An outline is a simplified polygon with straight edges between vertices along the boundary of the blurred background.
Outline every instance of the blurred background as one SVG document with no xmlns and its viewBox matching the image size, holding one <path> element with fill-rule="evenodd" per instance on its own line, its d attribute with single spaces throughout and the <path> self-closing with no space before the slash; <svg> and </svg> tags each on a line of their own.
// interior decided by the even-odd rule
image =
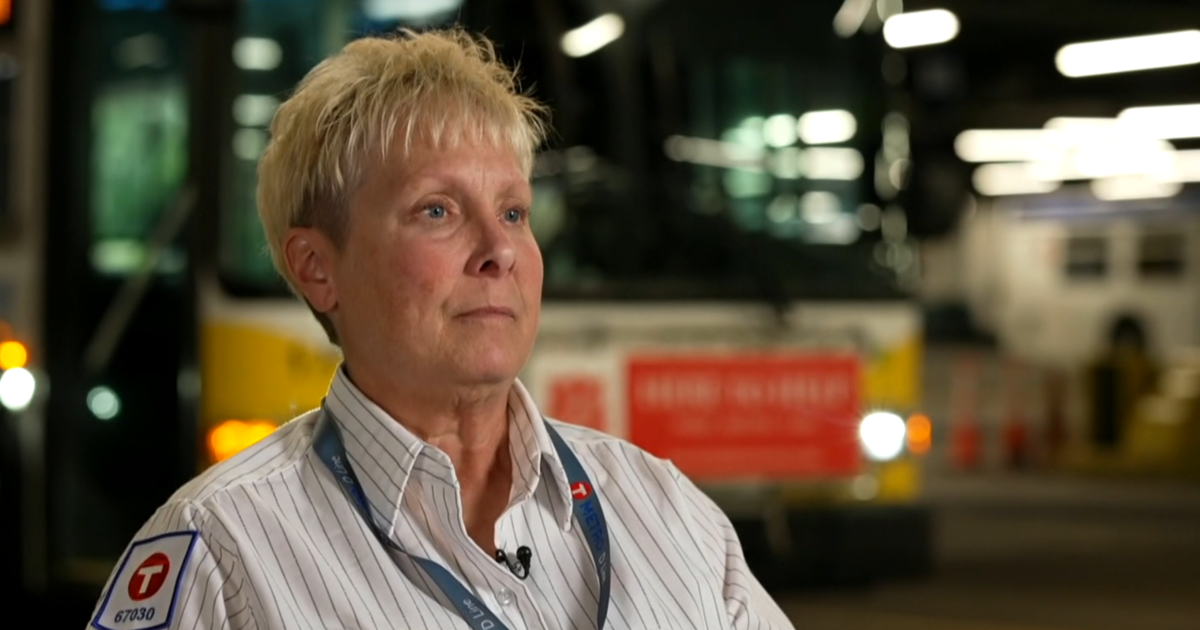
<svg viewBox="0 0 1200 630">
<path fill-rule="evenodd" d="M 1200 5 L 1175 0 L 0 0 L 0 552 L 7 594 L 38 611 L 42 627 L 82 627 L 125 543 L 181 483 L 319 403 L 338 358 L 303 305 L 291 299 L 271 268 L 254 207 L 255 169 L 274 110 L 312 65 L 357 36 L 456 23 L 487 33 L 533 93 L 553 108 L 554 137 L 536 159 L 533 225 L 547 264 L 542 333 L 523 378 L 548 414 L 622 436 L 679 465 L 731 514 L 756 572 L 802 629 L 1200 629 L 1200 187 Z"/>
</svg>

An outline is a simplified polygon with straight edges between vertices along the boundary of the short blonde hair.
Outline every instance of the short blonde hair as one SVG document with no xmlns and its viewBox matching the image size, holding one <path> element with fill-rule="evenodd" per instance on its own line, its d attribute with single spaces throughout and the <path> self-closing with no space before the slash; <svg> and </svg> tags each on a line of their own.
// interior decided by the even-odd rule
<svg viewBox="0 0 1200 630">
<path fill-rule="evenodd" d="M 349 199 L 373 165 L 387 162 L 393 142 L 402 134 L 406 156 L 415 141 L 429 142 L 435 147 L 451 147 L 467 141 L 512 147 L 527 176 L 531 171 L 535 152 L 546 136 L 545 107 L 519 90 L 516 71 L 499 61 L 492 42 L 458 28 L 419 32 L 404 30 L 393 36 L 357 39 L 312 69 L 277 111 L 271 125 L 271 139 L 258 165 L 257 207 L 274 265 L 296 295 L 300 294 L 282 252 L 286 231 L 293 226 L 318 227 L 339 248 L 344 245 Z M 328 320 L 317 314 L 333 341 L 337 342 Z"/>
</svg>

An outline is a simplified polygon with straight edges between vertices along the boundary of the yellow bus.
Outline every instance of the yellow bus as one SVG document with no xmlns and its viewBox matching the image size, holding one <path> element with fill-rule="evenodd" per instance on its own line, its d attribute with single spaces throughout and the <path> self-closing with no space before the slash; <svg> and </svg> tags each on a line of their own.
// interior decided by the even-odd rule
<svg viewBox="0 0 1200 630">
<path fill-rule="evenodd" d="M 574 59 L 558 46 L 565 26 L 592 18 L 581 5 L 571 22 L 534 10 L 535 26 L 486 21 L 503 54 L 519 55 L 528 82 L 555 107 L 556 142 L 537 157 L 533 224 L 545 257 L 546 283 L 541 336 L 522 379 L 552 416 L 606 430 L 674 460 L 733 514 L 764 572 L 777 571 L 787 585 L 832 577 L 863 579 L 924 571 L 929 561 L 928 511 L 919 504 L 919 456 L 929 448 L 930 425 L 920 406 L 921 324 L 918 308 L 901 287 L 916 271 L 897 192 L 872 173 L 908 159 L 904 117 L 881 107 L 884 88 L 860 55 L 873 53 L 869 43 L 839 40 L 822 24 L 806 47 L 781 51 L 770 37 L 737 43 L 717 58 L 708 53 L 703 31 L 720 25 L 777 32 L 773 16 L 665 1 L 653 11 L 631 18 L 622 36 L 590 55 Z M 228 456 L 320 401 L 339 356 L 303 304 L 282 291 L 255 224 L 253 167 L 277 96 L 248 88 L 234 97 L 234 110 L 263 108 L 255 124 L 240 122 L 230 137 L 247 151 L 234 155 L 221 235 L 223 258 L 199 283 L 201 408 L 207 464 Z M 386 25 L 370 21 L 370 11 L 325 5 L 322 21 L 307 13 L 291 22 L 250 3 L 242 15 L 234 47 L 249 56 L 235 72 L 242 86 L 259 79 L 265 62 L 254 55 L 314 55 L 339 46 L 327 24 L 371 24 L 379 31 L 411 17 L 394 7 Z M 719 378 L 705 382 L 715 415 L 677 405 L 649 413 L 635 403 L 644 378 L 682 378 L 676 368 L 698 362 Z M 832 377 L 850 396 L 825 412 L 793 394 L 793 405 L 745 401 L 747 388 L 769 390 L 772 378 L 797 391 Z M 484 2 L 467 2 L 447 20 L 499 19 Z M 829 8 L 797 7 L 790 29 Z M 307 68 L 292 65 L 273 85 L 291 85 Z M 845 374 L 825 368 L 848 356 L 852 365 Z M 841 531 L 837 543 L 815 536 L 816 531 Z"/>
<path fill-rule="evenodd" d="M 533 224 L 547 268 L 541 337 L 522 377 L 549 414 L 621 435 L 678 464 L 731 513 L 755 570 L 780 588 L 833 580 L 860 581 L 925 571 L 931 554 L 928 509 L 920 502 L 920 457 L 930 444 L 920 397 L 921 318 L 905 287 L 917 274 L 913 240 L 905 231 L 903 173 L 908 160 L 907 125 L 879 77 L 879 36 L 835 37 L 828 25 L 840 2 L 791 2 L 769 14 L 722 1 L 663 0 L 620 15 L 622 26 L 591 52 L 563 46 L 563 37 L 599 17 L 594 2 L 447 0 L 438 3 L 343 0 L 100 0 L 26 3 L 17 50 L 24 70 L 20 151 L 23 220 L 18 247 L 4 241 L 2 279 L 18 290 L 0 294 L 0 312 L 24 346 L 37 391 L 25 406 L 4 411 L 18 434 L 3 434 L 20 467 L 0 480 L 14 552 L 9 568 L 28 594 L 64 593 L 76 586 L 89 606 L 133 532 L 180 484 L 319 402 L 339 357 L 305 307 L 290 295 L 270 266 L 254 207 L 255 169 L 275 106 L 312 65 L 353 37 L 406 25 L 421 27 L 457 21 L 493 37 L 503 58 L 520 62 L 527 85 L 553 107 L 555 136 L 535 164 Z"/>
</svg>

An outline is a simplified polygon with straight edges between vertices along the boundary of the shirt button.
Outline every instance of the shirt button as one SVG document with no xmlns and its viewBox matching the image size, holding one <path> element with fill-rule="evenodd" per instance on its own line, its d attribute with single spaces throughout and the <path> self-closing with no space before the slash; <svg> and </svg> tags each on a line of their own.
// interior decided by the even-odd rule
<svg viewBox="0 0 1200 630">
<path fill-rule="evenodd" d="M 497 601 L 502 606 L 509 606 L 513 601 L 515 597 L 514 592 L 506 588 L 501 588 L 497 593 Z"/>
</svg>

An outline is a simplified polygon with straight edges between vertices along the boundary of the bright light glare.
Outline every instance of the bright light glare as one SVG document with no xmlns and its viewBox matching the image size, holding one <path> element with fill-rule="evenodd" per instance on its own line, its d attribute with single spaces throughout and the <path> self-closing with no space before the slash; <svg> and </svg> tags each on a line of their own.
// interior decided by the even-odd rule
<svg viewBox="0 0 1200 630">
<path fill-rule="evenodd" d="M 114 391 L 108 387 L 98 386 L 89 391 L 86 400 L 89 409 L 99 420 L 109 420 L 115 417 L 119 414 L 121 407 L 120 400 Z"/>
<path fill-rule="evenodd" d="M 214 462 L 222 461 L 259 441 L 272 433 L 277 427 L 273 424 L 263 420 L 250 421 L 228 420 L 215 427 L 209 434 L 209 444 L 210 454 Z"/>
<path fill-rule="evenodd" d="M 0 370 L 25 367 L 28 360 L 28 352 L 24 345 L 16 341 L 7 341 L 0 344 Z"/>
<path fill-rule="evenodd" d="M 670 160 L 724 168 L 737 168 L 749 170 L 761 170 L 766 153 L 764 149 L 710 139 L 681 136 L 670 136 L 664 143 L 664 152 Z"/>
<path fill-rule="evenodd" d="M 1095 179 L 1091 183 L 1091 191 L 1099 199 L 1109 201 L 1165 198 L 1174 196 L 1182 190 L 1182 184 L 1178 182 L 1157 180 L 1144 175 L 1120 175 Z"/>
<path fill-rule="evenodd" d="M 778 114 L 767 118 L 763 124 L 762 136 L 767 145 L 778 148 L 786 147 L 795 143 L 797 139 L 797 122 L 794 116 L 787 114 Z"/>
<path fill-rule="evenodd" d="M 0 377 L 0 404 L 11 411 L 20 411 L 26 408 L 32 400 L 36 387 L 36 381 L 32 373 L 24 368 L 14 368 L 5 371 Z"/>
<path fill-rule="evenodd" d="M 946 42 L 955 38 L 959 31 L 959 21 L 953 13 L 944 9 L 935 9 L 894 15 L 885 22 L 883 29 L 884 39 L 890 47 L 898 49 L 937 44 Z"/>
<path fill-rule="evenodd" d="M 1192 182 L 1200 182 L 1200 150 L 1179 150 L 1174 153 L 1175 161 L 1174 177 L 1170 180 L 1183 183 Z"/>
<path fill-rule="evenodd" d="M 1056 56 L 1056 67 L 1066 77 L 1081 77 L 1178 66 L 1200 63 L 1200 29 L 1134 37 L 1070 44 L 1060 49 Z"/>
<path fill-rule="evenodd" d="M 803 220 L 811 224 L 826 224 L 835 221 L 841 213 L 841 206 L 839 198 L 833 193 L 826 191 L 811 191 L 804 194 L 799 201 Z"/>
<path fill-rule="evenodd" d="M 909 452 L 916 454 L 923 454 L 929 451 L 932 441 L 932 424 L 928 416 L 921 414 L 916 414 L 909 417 L 907 423 L 907 441 Z"/>
<path fill-rule="evenodd" d="M 966 162 L 1021 162 L 1025 165 L 991 165 L 976 172 L 977 190 L 997 190 L 993 194 L 1027 194 L 1045 191 L 1041 187 L 1025 180 L 1060 181 L 1138 174 L 1149 175 L 1162 180 L 1173 179 L 1176 169 L 1174 147 L 1166 141 L 1140 134 L 1117 119 L 1060 117 L 1050 119 L 1043 129 L 985 129 L 964 131 L 955 139 L 955 152 Z"/>
<path fill-rule="evenodd" d="M 1070 141 L 1080 141 L 1092 135 L 1112 133 L 1116 131 L 1117 118 L 1089 117 L 1055 117 L 1048 120 L 1044 125 L 1044 129 L 1055 132 L 1056 135 L 1062 136 Z"/>
<path fill-rule="evenodd" d="M 1027 163 L 1000 163 L 982 165 L 976 169 L 972 177 L 973 186 L 981 194 L 991 196 L 1038 194 L 1051 192 L 1062 186 L 1060 181 L 1041 179 L 1034 176 L 1033 167 Z"/>
<path fill-rule="evenodd" d="M 278 42 L 272 39 L 255 37 L 243 37 L 236 41 L 233 48 L 233 57 L 236 65 L 245 70 L 272 70 L 279 66 L 282 59 L 282 49 Z"/>
<path fill-rule="evenodd" d="M 412 22 L 421 22 L 458 10 L 462 4 L 462 0 L 366 0 L 363 4 L 363 13 L 368 17 L 374 20 L 381 21 L 400 20 Z"/>
<path fill-rule="evenodd" d="M 608 13 L 564 34 L 561 40 L 561 46 L 565 54 L 574 57 L 583 57 L 596 51 L 620 37 L 624 31 L 624 21 L 620 16 L 614 13 Z"/>
<path fill-rule="evenodd" d="M 1121 112 L 1117 118 L 1117 126 L 1128 134 L 1140 137 L 1165 140 L 1200 137 L 1200 104 L 1139 107 L 1129 108 Z"/>
<path fill-rule="evenodd" d="M 844 0 L 843 4 L 834 18 L 833 25 L 834 31 L 839 37 L 848 38 L 860 29 L 873 3 L 873 0 Z"/>
<path fill-rule="evenodd" d="M 767 159 L 767 166 L 772 175 L 781 179 L 798 179 L 803 175 L 804 161 L 804 151 L 797 147 L 785 147 L 770 154 Z"/>
<path fill-rule="evenodd" d="M 867 455 L 875 461 L 887 461 L 895 458 L 901 454 L 905 443 L 906 429 L 904 420 L 895 414 L 887 412 L 876 412 L 868 415 L 862 420 L 859 430 L 859 435 Z"/>
<path fill-rule="evenodd" d="M 280 103 L 276 97 L 270 95 L 254 94 L 242 94 L 235 99 L 233 107 L 234 119 L 242 126 L 247 127 L 268 126 Z"/>
<path fill-rule="evenodd" d="M 1146 174 L 1167 178 L 1174 173 L 1173 147 L 1165 141 L 1131 137 L 1120 133 L 1107 134 L 1095 134 L 1078 142 L 1064 143 L 1033 165 L 1033 176 L 1038 179 L 1062 181 L 1076 179 L 1089 179 L 1119 175 Z"/>
<path fill-rule="evenodd" d="M 861 153 L 857 149 L 824 147 L 804 150 L 802 172 L 806 178 L 814 180 L 831 180 L 852 181 L 858 179 L 862 175 L 864 168 L 864 161 Z"/>
<path fill-rule="evenodd" d="M 954 143 L 955 151 L 959 158 L 967 162 L 979 163 L 984 162 L 1027 161 L 1037 159 L 1045 153 L 1048 140 L 1044 129 L 978 129 L 963 131 L 957 136 Z"/>
<path fill-rule="evenodd" d="M 853 138 L 857 130 L 857 120 L 848 110 L 834 110 L 814 111 L 803 114 L 798 121 L 798 133 L 801 140 L 806 144 L 812 145 L 821 144 L 830 144 L 848 141 Z"/>
</svg>

